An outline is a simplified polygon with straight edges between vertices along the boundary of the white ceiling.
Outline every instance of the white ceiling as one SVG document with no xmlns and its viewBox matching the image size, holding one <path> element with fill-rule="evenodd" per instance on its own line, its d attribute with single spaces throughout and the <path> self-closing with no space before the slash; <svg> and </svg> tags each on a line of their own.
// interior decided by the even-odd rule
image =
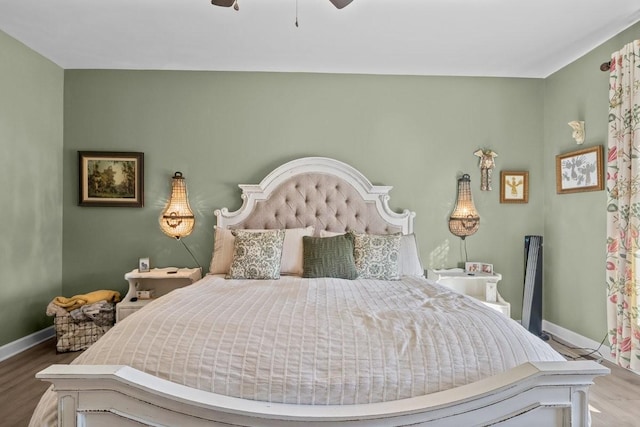
<svg viewBox="0 0 640 427">
<path fill-rule="evenodd" d="M 530 77 L 546 77 L 581 56 L 619 32 L 640 20 L 640 0 L 356 0 L 340 11 L 327 0 L 298 0 L 298 28 L 296 22 L 296 0 L 239 0 L 240 11 L 213 6 L 206 0 L 0 0 L 0 29 L 65 69 L 232 70 L 427 75 Z"/>
</svg>

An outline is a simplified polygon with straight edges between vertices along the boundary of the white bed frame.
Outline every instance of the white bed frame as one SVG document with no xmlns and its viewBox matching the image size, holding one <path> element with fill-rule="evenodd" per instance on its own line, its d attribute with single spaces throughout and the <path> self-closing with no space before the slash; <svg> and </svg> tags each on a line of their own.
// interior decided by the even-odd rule
<svg viewBox="0 0 640 427">
<path fill-rule="evenodd" d="M 53 383 L 58 396 L 58 421 L 60 426 L 187 426 L 397 426 L 411 425 L 464 427 L 480 425 L 523 426 L 589 426 L 588 390 L 595 377 L 608 374 L 609 369 L 591 361 L 526 363 L 504 373 L 470 384 L 441 392 L 402 400 L 360 405 L 329 405 L 325 406 L 281 404 L 247 400 L 220 395 L 179 385 L 126 366 L 86 365 L 53 365 L 38 373 L 37 378 Z M 217 226 L 234 228 L 242 225 L 262 200 L 266 200 L 274 189 L 291 177 L 302 174 L 325 174 L 337 176 L 354 187 L 367 203 L 374 203 L 379 214 L 390 226 L 405 233 L 413 232 L 414 212 L 394 213 L 388 205 L 390 187 L 373 185 L 359 172 L 350 166 L 332 159 L 314 157 L 294 160 L 276 169 L 258 185 L 241 185 L 243 204 L 235 213 L 224 209 L 216 211 Z"/>
</svg>

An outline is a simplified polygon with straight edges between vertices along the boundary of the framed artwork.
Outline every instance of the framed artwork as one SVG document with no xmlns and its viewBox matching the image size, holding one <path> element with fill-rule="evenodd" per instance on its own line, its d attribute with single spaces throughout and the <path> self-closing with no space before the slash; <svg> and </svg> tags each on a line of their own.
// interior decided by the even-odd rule
<svg viewBox="0 0 640 427">
<path fill-rule="evenodd" d="M 139 260 L 139 264 L 138 271 L 141 272 L 149 272 L 150 270 L 150 260 L 147 256 L 147 258 L 140 258 Z"/>
<path fill-rule="evenodd" d="M 525 171 L 501 171 L 500 178 L 500 203 L 528 203 L 529 189 L 528 176 L 530 175 Z"/>
<path fill-rule="evenodd" d="M 491 264 L 479 262 L 465 262 L 465 271 L 468 273 L 480 273 L 493 274 L 493 265 Z"/>
<path fill-rule="evenodd" d="M 78 151 L 79 171 L 79 206 L 110 207 L 144 207 L 144 153 L 136 152 L 100 152 Z"/>
<path fill-rule="evenodd" d="M 556 157 L 556 188 L 558 194 L 604 190 L 603 163 L 603 145 L 593 147 L 558 155 Z"/>
</svg>

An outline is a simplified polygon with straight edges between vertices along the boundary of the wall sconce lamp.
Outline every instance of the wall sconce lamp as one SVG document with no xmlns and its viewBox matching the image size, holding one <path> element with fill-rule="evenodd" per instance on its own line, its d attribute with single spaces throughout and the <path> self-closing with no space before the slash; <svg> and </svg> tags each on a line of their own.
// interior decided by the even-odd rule
<svg viewBox="0 0 640 427">
<path fill-rule="evenodd" d="M 178 239 L 190 235 L 195 225 L 195 218 L 189 205 L 185 180 L 181 172 L 176 172 L 172 178 L 172 190 L 170 198 L 160 218 L 160 226 L 162 231 L 169 236 Z"/>
<path fill-rule="evenodd" d="M 572 136 L 578 145 L 584 144 L 585 138 L 585 121 L 572 121 L 567 124 L 573 129 Z"/>
<path fill-rule="evenodd" d="M 193 254 L 181 239 L 191 234 L 195 225 L 195 218 L 188 201 L 186 184 L 185 179 L 181 172 L 176 172 L 172 178 L 172 189 L 170 198 L 159 219 L 160 227 L 163 232 L 168 236 L 180 241 L 200 268 L 200 265 Z"/>
<path fill-rule="evenodd" d="M 480 221 L 479 215 L 475 208 L 472 198 L 470 184 L 470 175 L 464 174 L 458 181 L 457 200 L 453 211 L 449 220 L 449 228 L 451 233 L 459 237 L 464 240 L 466 236 L 472 235 L 478 230 Z"/>
</svg>

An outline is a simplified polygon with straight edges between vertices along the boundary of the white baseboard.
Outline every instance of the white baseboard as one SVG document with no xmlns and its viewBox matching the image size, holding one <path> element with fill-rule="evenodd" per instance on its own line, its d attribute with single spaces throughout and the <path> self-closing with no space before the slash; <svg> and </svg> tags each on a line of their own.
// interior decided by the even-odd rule
<svg viewBox="0 0 640 427">
<path fill-rule="evenodd" d="M 0 361 L 5 360 L 42 342 L 55 336 L 55 330 L 53 325 L 49 327 L 41 330 L 0 347 Z"/>
<path fill-rule="evenodd" d="M 611 351 L 609 346 L 604 344 L 600 346 L 600 342 L 595 341 L 589 338 L 583 336 L 545 320 L 542 320 L 542 329 L 547 332 L 555 336 L 569 344 L 575 347 L 596 350 L 599 346 L 599 352 L 605 360 L 615 364 L 616 363 L 611 356 Z"/>
</svg>

